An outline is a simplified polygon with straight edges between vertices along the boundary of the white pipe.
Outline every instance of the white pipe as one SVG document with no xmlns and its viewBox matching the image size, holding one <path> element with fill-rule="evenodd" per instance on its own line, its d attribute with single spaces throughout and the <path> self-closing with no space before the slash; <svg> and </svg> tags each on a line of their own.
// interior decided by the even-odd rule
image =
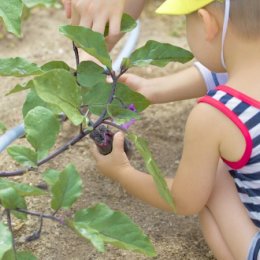
<svg viewBox="0 0 260 260">
<path fill-rule="evenodd" d="M 139 37 L 140 31 L 140 23 L 141 22 L 137 21 L 137 25 L 135 29 L 134 30 L 130 32 L 125 44 L 116 59 L 113 63 L 113 68 L 117 73 L 120 69 L 121 63 L 124 57 L 129 57 L 135 48 Z M 17 139 L 21 137 L 25 134 L 24 125 L 25 124 L 21 124 L 4 133 L 0 138 L 0 153 L 4 151 L 9 145 Z"/>
<path fill-rule="evenodd" d="M 9 145 L 17 139 L 21 137 L 25 134 L 24 127 L 24 125 L 22 124 L 19 125 L 11 129 L 6 132 L 1 136 L 0 137 L 0 153 L 6 149 Z"/>
</svg>

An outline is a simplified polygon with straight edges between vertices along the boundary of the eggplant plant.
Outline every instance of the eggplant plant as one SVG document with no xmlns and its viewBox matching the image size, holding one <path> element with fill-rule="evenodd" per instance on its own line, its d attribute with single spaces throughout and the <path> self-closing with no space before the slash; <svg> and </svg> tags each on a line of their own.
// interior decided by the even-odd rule
<svg viewBox="0 0 260 260">
<path fill-rule="evenodd" d="M 129 156 L 135 151 L 139 152 L 145 163 L 148 173 L 152 175 L 159 192 L 165 201 L 171 205 L 174 212 L 174 202 L 165 182 L 162 174 L 151 154 L 146 141 L 141 137 L 130 131 L 131 125 L 135 120 L 141 120 L 141 112 L 149 106 L 149 102 L 145 97 L 119 82 L 119 78 L 127 71 L 133 67 L 141 67 L 151 65 L 162 67 L 171 62 L 187 62 L 194 57 L 190 52 L 179 47 L 150 40 L 144 46 L 137 49 L 130 56 L 123 59 L 119 72 L 113 71 L 111 58 L 106 47 L 104 36 L 87 28 L 76 26 L 66 25 L 60 27 L 60 32 L 72 42 L 76 62 L 75 69 L 71 67 L 63 61 L 51 61 L 41 66 L 19 57 L 0 59 L 0 77 L 29 77 L 28 82 L 15 85 L 8 95 L 26 91 L 27 95 L 21 112 L 24 118 L 26 145 L 13 145 L 6 150 L 14 161 L 20 165 L 19 169 L 12 171 L 0 170 L 0 206 L 2 210 L 0 221 L 0 259 L 37 259 L 32 252 L 20 252 L 16 247 L 12 226 L 13 217 L 24 220 L 31 215 L 39 218 L 40 228 L 27 237 L 28 241 L 39 239 L 41 235 L 42 221 L 51 220 L 69 228 L 88 241 L 100 252 L 105 252 L 105 244 L 111 244 L 117 247 L 137 252 L 153 258 L 156 254 L 155 250 L 149 239 L 137 225 L 126 215 L 122 212 L 113 210 L 102 202 L 73 212 L 71 208 L 83 193 L 83 183 L 79 173 L 74 165 L 70 163 L 62 170 L 54 169 L 42 170 L 41 166 L 52 160 L 85 138 L 91 137 L 97 145 L 100 152 L 104 154 L 111 152 L 113 135 L 119 129 L 126 133 L 125 150 Z M 68 141 L 59 147 L 54 149 L 59 134 L 61 130 L 61 125 L 64 120 L 68 120 L 72 125 L 78 127 L 78 133 Z M 51 198 L 50 205 L 46 205 L 44 212 L 39 212 L 27 207 L 27 197 L 47 195 Z M 13 176 L 20 176 L 26 173 L 32 176 L 36 171 L 41 174 L 44 187 L 38 187 L 12 179 Z M 125 32 L 132 30 L 136 23 L 132 18 L 125 14 L 122 19 L 121 30 Z M 102 66 L 90 61 L 81 61 L 78 52 L 78 47 L 97 59 Z M 16 28 L 13 24 L 8 21 L 4 20 L 7 25 Z M 106 80 L 108 76 L 113 80 L 110 84 Z M 12 17 L 19 16 L 13 11 Z M 72 214 L 63 214 L 68 211 Z M 0 0 L 0 5 L 5 2 Z"/>
</svg>

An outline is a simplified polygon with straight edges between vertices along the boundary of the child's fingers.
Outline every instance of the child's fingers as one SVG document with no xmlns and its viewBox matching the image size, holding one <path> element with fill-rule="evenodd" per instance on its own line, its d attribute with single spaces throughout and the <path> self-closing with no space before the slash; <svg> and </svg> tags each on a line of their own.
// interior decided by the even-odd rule
<svg viewBox="0 0 260 260">
<path fill-rule="evenodd" d="M 98 161 L 102 156 L 103 158 L 103 155 L 99 153 L 99 152 L 97 147 L 94 143 L 91 149 L 91 152 L 95 160 Z"/>
<path fill-rule="evenodd" d="M 119 132 L 115 133 L 113 140 L 113 150 L 117 152 L 121 153 L 123 152 L 124 154 L 124 134 L 122 132 Z"/>
<path fill-rule="evenodd" d="M 125 84 L 131 88 L 132 89 L 136 91 L 139 89 L 140 79 L 140 77 L 136 75 L 128 73 L 129 74 L 123 74 L 119 79 L 119 81 Z"/>
</svg>

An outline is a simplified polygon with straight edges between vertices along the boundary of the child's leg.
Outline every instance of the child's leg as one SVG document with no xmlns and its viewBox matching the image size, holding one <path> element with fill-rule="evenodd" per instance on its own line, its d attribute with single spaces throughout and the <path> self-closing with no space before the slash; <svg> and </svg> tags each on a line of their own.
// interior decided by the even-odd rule
<svg viewBox="0 0 260 260">
<path fill-rule="evenodd" d="M 222 162 L 220 162 L 216 179 L 216 183 L 205 209 L 202 210 L 200 217 L 204 235 L 210 247 L 215 255 L 218 259 L 230 259 L 243 260 L 247 259 L 248 251 L 253 237 L 258 232 L 258 228 L 253 223 L 249 217 L 246 209 L 240 200 L 232 178 L 227 171 L 227 170 Z"/>
</svg>

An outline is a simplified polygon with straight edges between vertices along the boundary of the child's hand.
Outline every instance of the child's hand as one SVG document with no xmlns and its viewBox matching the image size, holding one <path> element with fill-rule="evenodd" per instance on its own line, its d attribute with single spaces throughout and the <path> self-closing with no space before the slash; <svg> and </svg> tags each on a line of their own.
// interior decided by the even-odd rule
<svg viewBox="0 0 260 260">
<path fill-rule="evenodd" d="M 132 168 L 126 154 L 125 155 L 124 148 L 124 136 L 122 132 L 118 132 L 114 135 L 113 144 L 113 148 L 112 152 L 107 155 L 104 155 L 100 154 L 95 144 L 92 150 L 92 153 L 96 161 L 97 169 L 104 175 L 114 180 L 118 181 L 120 177 L 120 175 L 123 175 L 125 171 L 127 171 Z"/>
<path fill-rule="evenodd" d="M 90 28 L 94 31 L 98 32 L 103 34 L 105 29 L 106 24 L 109 23 L 109 36 L 114 36 L 120 34 L 120 28 L 122 15 L 124 11 L 125 4 L 125 0 L 111 0 L 107 1 L 101 0 L 62 0 L 66 11 L 67 18 L 71 18 L 72 25 L 78 25 Z"/>
<path fill-rule="evenodd" d="M 155 103 L 155 101 L 153 97 L 153 90 L 156 89 L 156 86 L 153 86 L 153 79 L 146 79 L 142 77 L 132 74 L 125 74 L 120 77 L 119 81 L 125 84 L 131 89 L 141 94 L 147 98 L 151 103 Z"/>
</svg>

